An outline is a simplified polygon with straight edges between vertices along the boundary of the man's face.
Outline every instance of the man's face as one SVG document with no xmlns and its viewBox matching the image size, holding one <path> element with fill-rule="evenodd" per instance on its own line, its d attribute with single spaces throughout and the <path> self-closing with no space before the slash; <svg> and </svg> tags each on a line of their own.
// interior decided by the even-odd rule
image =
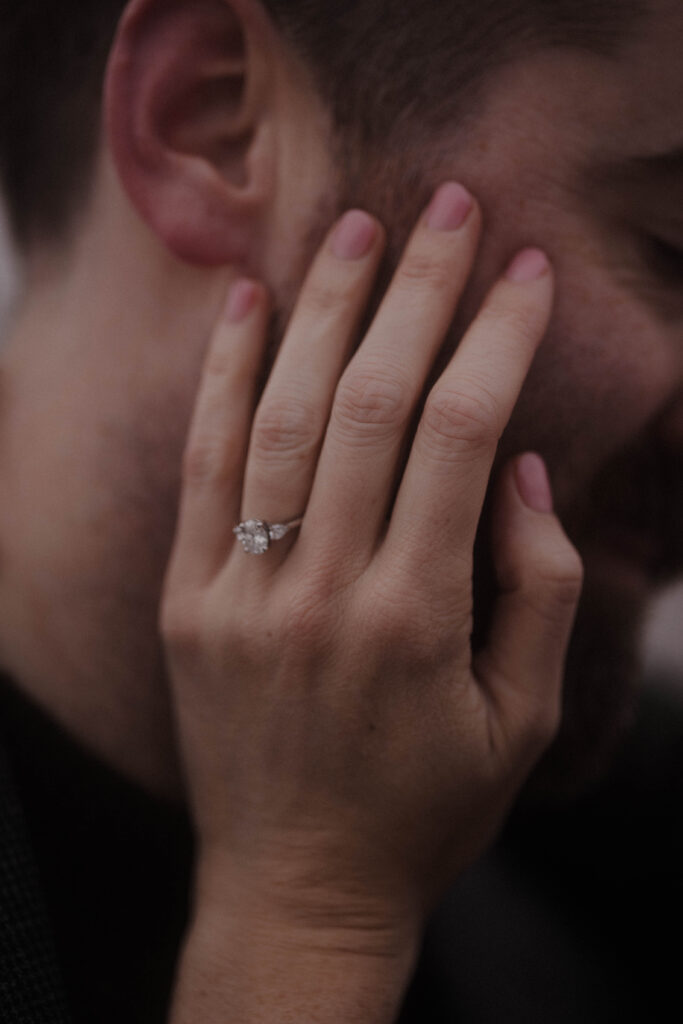
<svg viewBox="0 0 683 1024">
<path fill-rule="evenodd" d="M 541 452 L 549 464 L 558 508 L 567 529 L 581 550 L 586 566 L 586 590 L 570 660 L 565 731 L 572 745 L 591 757 L 603 740 L 604 706 L 616 706 L 616 680 L 626 681 L 633 670 L 638 625 L 644 601 L 655 585 L 683 571 L 683 134 L 683 10 L 678 3 L 662 3 L 639 36 L 614 61 L 570 51 L 549 51 L 510 66 L 497 76 L 483 102 L 451 143 L 444 137 L 414 153 L 413 163 L 429 166 L 424 195 L 416 199 L 387 180 L 380 167 L 357 179 L 344 200 L 374 209 L 389 227 L 394 261 L 428 188 L 454 176 L 470 187 L 484 208 L 484 235 L 477 268 L 443 355 L 452 351 L 491 282 L 517 248 L 527 244 L 540 245 L 551 255 L 557 274 L 557 300 L 552 322 L 501 446 L 501 457 L 530 448 Z"/>
<path fill-rule="evenodd" d="M 683 9 L 677 0 L 658 0 L 640 35 L 612 60 L 570 51 L 546 51 L 510 65 L 491 77 L 486 93 L 466 121 L 372 165 L 357 153 L 356 170 L 335 167 L 342 185 L 336 193 L 332 173 L 315 176 L 308 161 L 304 192 L 281 206 L 297 211 L 298 225 L 273 223 L 264 269 L 283 325 L 321 233 L 331 225 L 320 209 L 360 205 L 378 215 L 388 229 L 390 259 L 394 263 L 433 186 L 457 177 L 474 192 L 484 211 L 484 234 L 473 277 L 444 349 L 445 360 L 480 306 L 484 294 L 514 252 L 526 245 L 542 246 L 557 270 L 557 301 L 551 324 L 501 446 L 501 457 L 532 448 L 547 459 L 562 520 L 584 556 L 588 578 L 568 671 L 566 730 L 575 747 L 591 749 L 617 699 L 612 689 L 631 672 L 635 632 L 643 605 L 654 584 L 683 571 L 683 259 L 683 60 Z M 122 303 L 115 341 L 98 342 L 97 310 L 85 350 L 50 344 L 38 394 L 17 430 L 14 491 L 26 496 L 10 522 L 18 576 L 33 560 L 40 598 L 31 615 L 59 639 L 77 620 L 100 617 L 92 638 L 78 645 L 104 675 L 111 660 L 138 667 L 141 683 L 163 684 L 163 662 L 156 626 L 159 593 L 173 533 L 182 449 L 204 346 L 191 311 L 183 327 L 171 300 L 154 321 L 153 339 L 140 337 L 134 314 Z M 41 547 L 34 539 L 44 521 L 56 524 Z M 294 192 L 302 178 L 298 151 L 293 162 Z M 485 539 L 478 587 L 486 591 Z M 486 619 L 487 600 L 481 599 L 480 623 Z M 330 159 L 321 141 L 320 167 Z M 34 458 L 23 460 L 27 437 Z M 103 630 L 111 649 L 102 650 Z M 56 480 L 45 496 L 45 480 Z M 402 187 L 402 170 L 412 187 Z"/>
<path fill-rule="evenodd" d="M 515 251 L 528 244 L 547 250 L 557 271 L 557 298 L 553 319 L 502 443 L 500 458 L 528 449 L 540 451 L 549 465 L 559 512 L 586 563 L 586 586 L 568 669 L 564 740 L 555 747 L 558 773 L 578 778 L 579 755 L 584 754 L 589 771 L 612 732 L 635 664 L 638 625 L 644 604 L 654 585 L 683 571 L 683 545 L 679 525 L 683 519 L 683 261 L 673 251 L 683 249 L 683 161 L 665 155 L 683 151 L 683 10 L 677 0 L 662 0 L 636 38 L 614 60 L 574 51 L 548 50 L 516 62 L 491 77 L 487 90 L 466 121 L 399 153 L 383 152 L 376 164 L 355 153 L 352 166 L 338 168 L 342 185 L 331 206 L 363 206 L 378 215 L 389 231 L 389 262 L 395 266 L 409 233 L 432 189 L 443 180 L 458 178 L 475 193 L 484 211 L 484 236 L 472 279 L 443 351 L 443 364 L 477 311 L 485 293 Z M 279 315 L 273 345 L 278 343 L 306 268 L 331 218 L 321 218 L 312 200 L 297 232 L 281 230 L 270 251 L 269 277 Z M 487 564 L 484 522 L 477 587 L 480 625 L 487 619 Z M 320 207 L 329 200 L 329 181 L 321 184 Z M 412 187 L 401 187 L 404 173 Z"/>
</svg>

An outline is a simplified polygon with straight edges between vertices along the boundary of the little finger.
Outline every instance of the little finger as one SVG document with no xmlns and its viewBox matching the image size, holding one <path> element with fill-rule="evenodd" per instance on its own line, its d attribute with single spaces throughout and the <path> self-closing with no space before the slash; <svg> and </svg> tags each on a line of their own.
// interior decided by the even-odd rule
<svg viewBox="0 0 683 1024">
<path fill-rule="evenodd" d="M 492 702 L 498 738 L 507 745 L 508 752 L 532 762 L 550 742 L 559 724 L 566 653 L 580 595 L 583 572 L 580 558 L 553 511 L 552 493 L 543 461 L 535 453 L 527 453 L 504 468 L 493 508 L 492 550 L 500 593 L 496 601 L 489 641 L 473 665 L 476 677 Z"/>
<path fill-rule="evenodd" d="M 412 563 L 412 569 L 429 580 L 432 588 L 440 578 L 448 589 L 458 582 L 454 571 L 470 559 L 497 445 L 511 415 L 534 356 L 548 324 L 553 300 L 553 278 L 547 258 L 538 250 L 525 250 L 510 266 L 505 276 L 494 286 L 477 318 L 469 328 L 450 362 L 428 396 L 397 497 L 383 555 Z M 425 537 L 433 540 L 425 546 Z"/>
</svg>

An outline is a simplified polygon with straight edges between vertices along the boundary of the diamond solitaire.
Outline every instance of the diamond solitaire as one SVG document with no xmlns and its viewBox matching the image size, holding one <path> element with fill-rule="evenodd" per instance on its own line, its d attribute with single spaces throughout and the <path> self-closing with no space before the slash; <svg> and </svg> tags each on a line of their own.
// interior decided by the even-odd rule
<svg viewBox="0 0 683 1024">
<path fill-rule="evenodd" d="M 233 532 L 247 554 L 260 555 L 265 554 L 270 547 L 272 542 L 283 538 L 288 532 L 301 524 L 302 516 L 286 523 L 278 524 L 271 524 L 261 519 L 250 519 L 242 522 L 234 528 Z"/>
<path fill-rule="evenodd" d="M 251 519 L 237 525 L 233 531 L 239 541 L 242 545 L 245 552 L 249 554 L 259 555 L 263 554 L 269 549 L 271 541 L 268 524 L 260 520 Z"/>
</svg>

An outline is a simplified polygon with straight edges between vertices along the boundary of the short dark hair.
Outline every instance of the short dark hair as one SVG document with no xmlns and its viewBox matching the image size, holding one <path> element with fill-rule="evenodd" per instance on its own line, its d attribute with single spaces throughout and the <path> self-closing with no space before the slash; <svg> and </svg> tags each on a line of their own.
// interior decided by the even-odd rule
<svg viewBox="0 0 683 1024">
<path fill-rule="evenodd" d="M 389 137 L 414 125 L 440 127 L 453 117 L 458 104 L 488 73 L 510 58 L 544 46 L 578 48 L 609 56 L 615 51 L 647 0 L 405 0 L 399 5 L 393 0 L 260 0 L 296 51 L 306 60 L 336 128 L 358 147 L 382 145 Z M 89 188 L 99 134 L 102 85 L 107 55 L 126 0 L 14 0 L 0 33 L 0 175 L 5 191 L 11 228 L 19 245 L 26 248 L 34 240 L 63 237 Z"/>
</svg>

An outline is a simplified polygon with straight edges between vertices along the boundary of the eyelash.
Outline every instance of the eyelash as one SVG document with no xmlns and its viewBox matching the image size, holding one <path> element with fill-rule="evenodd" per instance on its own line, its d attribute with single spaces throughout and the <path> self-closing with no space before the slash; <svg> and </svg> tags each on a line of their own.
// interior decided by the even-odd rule
<svg viewBox="0 0 683 1024">
<path fill-rule="evenodd" d="M 671 243 L 656 236 L 647 236 L 647 253 L 648 261 L 652 267 L 660 276 L 680 282 L 683 277 L 683 249 L 679 248 Z"/>
</svg>

